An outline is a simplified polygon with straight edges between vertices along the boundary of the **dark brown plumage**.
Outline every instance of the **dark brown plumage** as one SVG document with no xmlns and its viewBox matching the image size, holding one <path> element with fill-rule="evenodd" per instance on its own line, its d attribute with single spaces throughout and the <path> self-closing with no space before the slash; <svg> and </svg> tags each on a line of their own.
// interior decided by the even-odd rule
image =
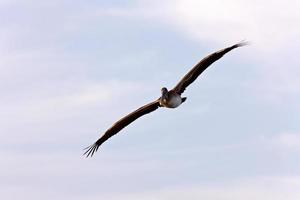
<svg viewBox="0 0 300 200">
<path fill-rule="evenodd" d="M 190 84 L 197 79 L 200 74 L 213 63 L 219 59 L 228 52 L 235 48 L 243 46 L 248 44 L 244 42 L 239 43 L 211 54 L 204 58 L 189 71 L 172 90 L 168 91 L 166 88 L 162 88 L 162 96 L 155 101 L 146 105 L 141 107 L 135 111 L 122 118 L 114 124 L 105 132 L 103 136 L 99 139 L 92 145 L 86 148 L 84 155 L 88 156 L 92 156 L 98 149 L 100 145 L 111 137 L 116 134 L 125 127 L 140 117 L 151 112 L 152 112 L 160 107 L 175 108 L 177 107 L 186 100 L 186 97 L 181 98 L 181 95 Z"/>
<path fill-rule="evenodd" d="M 135 111 L 122 118 L 111 126 L 105 133 L 105 134 L 92 145 L 86 148 L 88 150 L 83 154 L 86 154 L 87 158 L 90 154 L 92 156 L 98 149 L 101 144 L 111 137 L 117 133 L 132 122 L 139 118 L 140 117 L 151 112 L 155 110 L 160 106 L 159 101 L 160 100 L 157 100 L 153 102 L 141 107 Z"/>
<path fill-rule="evenodd" d="M 230 47 L 223 49 L 211 54 L 204 58 L 191 69 L 179 82 L 173 89 L 176 93 L 181 94 L 182 94 L 187 87 L 195 80 L 196 80 L 199 75 L 207 68 L 213 63 L 219 59 L 228 52 L 235 48 L 243 46 L 248 44 L 245 42 L 241 42 L 239 43 L 234 45 Z"/>
</svg>

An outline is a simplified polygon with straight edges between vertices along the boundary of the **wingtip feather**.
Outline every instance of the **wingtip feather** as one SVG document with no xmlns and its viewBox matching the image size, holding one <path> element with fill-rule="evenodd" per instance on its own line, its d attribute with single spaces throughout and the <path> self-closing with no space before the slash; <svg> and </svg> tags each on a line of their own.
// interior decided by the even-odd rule
<svg viewBox="0 0 300 200">
<path fill-rule="evenodd" d="M 90 156 L 91 158 L 93 156 L 96 151 L 97 153 L 97 151 L 99 147 L 100 146 L 96 143 L 94 143 L 94 144 L 83 149 L 86 150 L 83 155 L 84 156 L 86 156 L 86 158 Z"/>
<path fill-rule="evenodd" d="M 233 46 L 236 47 L 234 48 L 245 46 L 250 45 L 250 42 L 245 40 L 243 40 Z"/>
</svg>

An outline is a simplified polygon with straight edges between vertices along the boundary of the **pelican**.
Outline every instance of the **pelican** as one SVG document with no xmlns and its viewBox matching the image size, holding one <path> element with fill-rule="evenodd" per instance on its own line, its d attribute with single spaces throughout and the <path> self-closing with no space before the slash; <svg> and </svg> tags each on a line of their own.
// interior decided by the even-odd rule
<svg viewBox="0 0 300 200">
<path fill-rule="evenodd" d="M 199 75 L 207 68 L 213 63 L 219 59 L 228 52 L 236 48 L 247 45 L 247 42 L 241 42 L 236 44 L 213 53 L 209 55 L 204 58 L 199 62 L 185 75 L 173 89 L 169 90 L 164 86 L 161 90 L 161 96 L 156 100 L 137 109 L 126 116 L 122 118 L 111 126 L 95 143 L 84 149 L 86 150 L 84 154 L 87 157 L 91 156 L 92 157 L 94 153 L 98 151 L 99 146 L 111 137 L 116 134 L 120 131 L 125 127 L 140 117 L 144 115 L 154 111 L 160 107 L 171 108 L 176 108 L 186 101 L 186 97 L 181 97 L 182 94 L 189 85 L 196 80 Z"/>
</svg>

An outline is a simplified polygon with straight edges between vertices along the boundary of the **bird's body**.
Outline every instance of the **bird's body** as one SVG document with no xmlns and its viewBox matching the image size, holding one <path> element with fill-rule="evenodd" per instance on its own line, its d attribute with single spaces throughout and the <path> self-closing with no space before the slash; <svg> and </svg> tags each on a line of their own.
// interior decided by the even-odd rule
<svg viewBox="0 0 300 200">
<path fill-rule="evenodd" d="M 120 131 L 125 127 L 140 117 L 151 112 L 152 112 L 160 107 L 175 108 L 181 105 L 186 99 L 186 97 L 181 97 L 181 95 L 190 84 L 195 81 L 200 74 L 213 63 L 219 59 L 228 52 L 235 48 L 243 46 L 248 43 L 242 42 L 237 44 L 236 44 L 216 52 L 209 55 L 203 59 L 192 68 L 179 82 L 174 88 L 169 91 L 164 86 L 161 90 L 161 97 L 154 101 L 146 105 L 141 107 L 133 112 L 122 118 L 118 121 L 103 134 L 93 145 L 89 146 L 84 154 L 88 156 L 92 156 L 98 149 L 101 144 Z"/>
<path fill-rule="evenodd" d="M 161 106 L 169 108 L 175 108 L 179 106 L 180 104 L 181 106 L 182 100 L 181 96 L 175 93 L 176 94 L 170 95 L 170 96 L 168 100 L 167 102 L 166 100 L 166 104 L 162 103 L 160 103 Z"/>
<path fill-rule="evenodd" d="M 180 94 L 178 94 L 172 90 L 171 91 L 167 91 L 167 93 L 162 95 L 163 96 L 159 99 L 159 103 L 161 107 L 171 108 L 175 108 L 179 106 L 180 105 L 184 102 L 186 98 L 182 98 Z"/>
</svg>

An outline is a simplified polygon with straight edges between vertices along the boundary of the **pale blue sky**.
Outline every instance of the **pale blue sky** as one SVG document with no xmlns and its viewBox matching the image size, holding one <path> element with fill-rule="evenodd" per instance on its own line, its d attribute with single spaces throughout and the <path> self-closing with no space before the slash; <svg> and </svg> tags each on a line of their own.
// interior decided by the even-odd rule
<svg viewBox="0 0 300 200">
<path fill-rule="evenodd" d="M 97 1 L 92 2 L 56 0 L 50 2 L 11 0 L 0 0 L 0 111 L 0 140 L 1 167 L 0 178 L 1 198 L 8 200 L 25 199 L 36 200 L 40 199 L 111 200 L 123 199 L 138 200 L 192 199 L 221 200 L 255 199 L 260 200 L 298 200 L 300 196 L 300 128 L 299 124 L 300 72 L 298 56 L 300 50 L 299 1 L 253 1 L 231 0 L 225 2 L 216 0 L 206 1 L 187 0 L 145 1 Z M 92 143 L 119 118 L 159 96 L 161 86 L 172 88 L 191 67 L 208 54 L 244 39 L 250 40 L 251 45 L 232 51 L 202 74 L 197 81 L 186 90 L 187 102 L 175 110 L 161 109 L 136 121 L 103 145 L 91 160 L 84 158 L 82 149 Z"/>
</svg>

